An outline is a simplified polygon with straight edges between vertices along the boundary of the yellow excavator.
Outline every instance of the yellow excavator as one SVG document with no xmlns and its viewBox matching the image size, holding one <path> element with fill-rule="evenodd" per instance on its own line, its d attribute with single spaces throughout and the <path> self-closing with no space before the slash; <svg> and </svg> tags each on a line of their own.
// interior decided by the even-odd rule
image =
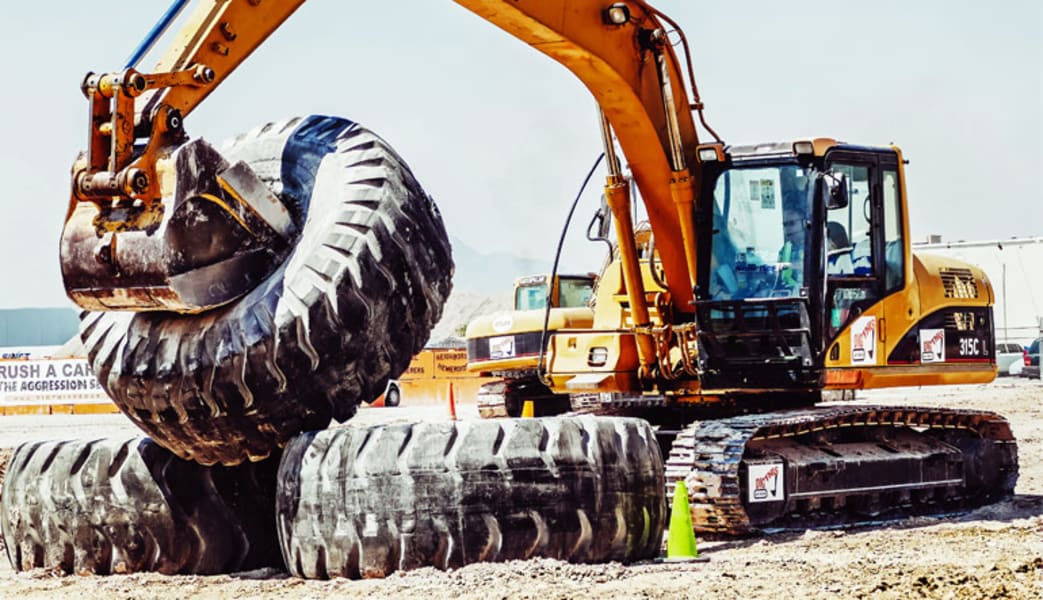
<svg viewBox="0 0 1043 600">
<path fill-rule="evenodd" d="M 965 264 L 911 253 L 904 164 L 901 150 L 816 138 L 749 145 L 726 145 L 704 121 L 688 42 L 677 23 L 642 0 L 456 0 L 462 6 L 568 68 L 590 90 L 599 105 L 607 171 L 604 194 L 613 217 L 617 253 L 600 277 L 590 326 L 548 334 L 544 372 L 550 392 L 584 398 L 589 411 L 645 417 L 657 426 L 668 448 L 667 481 L 686 480 L 696 529 L 731 532 L 900 511 L 943 510 L 992 501 L 1011 494 L 1017 477 L 1017 446 L 1005 419 L 985 411 L 856 405 L 818 406 L 823 390 L 988 382 L 995 376 L 991 285 L 983 272 Z M 135 58 L 121 71 L 89 74 L 81 85 L 89 106 L 88 145 L 72 172 L 72 195 L 61 241 L 62 270 L 68 295 L 86 310 L 81 333 L 95 372 L 120 408 L 164 447 L 204 464 L 262 460 L 298 433 L 351 417 L 359 401 L 375 397 L 423 345 L 449 291 L 453 264 L 440 216 L 391 148 L 354 122 L 314 117 L 264 126 L 220 149 L 186 135 L 185 118 L 304 1 L 203 0 L 152 72 L 138 71 Z M 634 233 L 632 187 L 636 187 L 650 225 L 655 250 L 642 258 Z M 162 31 L 185 4 L 177 1 L 156 31 Z"/>
<path fill-rule="evenodd" d="M 572 408 L 568 394 L 554 394 L 540 380 L 538 368 L 543 358 L 541 348 L 545 348 L 546 336 L 551 332 L 567 329 L 589 329 L 593 322 L 593 312 L 589 304 L 596 282 L 595 274 L 541 275 L 521 276 L 515 280 L 513 309 L 477 317 L 468 323 L 465 332 L 467 343 L 467 370 L 483 376 L 494 376 L 500 379 L 483 384 L 476 399 L 479 415 L 484 418 L 520 417 L 526 400 L 533 402 L 533 416 L 560 414 Z"/>
</svg>

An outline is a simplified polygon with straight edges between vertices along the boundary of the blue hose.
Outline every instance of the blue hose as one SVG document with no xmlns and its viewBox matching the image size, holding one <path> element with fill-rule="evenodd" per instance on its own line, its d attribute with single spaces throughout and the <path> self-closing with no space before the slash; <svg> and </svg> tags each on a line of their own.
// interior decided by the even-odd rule
<svg viewBox="0 0 1043 600">
<path fill-rule="evenodd" d="M 158 40 L 166 31 L 187 5 L 190 0 L 175 0 L 165 13 L 151 30 L 126 62 L 124 69 L 135 68 L 143 57 L 149 52 Z"/>
</svg>

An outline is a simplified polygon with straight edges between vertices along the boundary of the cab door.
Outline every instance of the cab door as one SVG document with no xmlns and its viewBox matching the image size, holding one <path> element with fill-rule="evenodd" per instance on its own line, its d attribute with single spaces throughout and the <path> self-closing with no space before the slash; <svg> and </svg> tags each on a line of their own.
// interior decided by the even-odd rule
<svg viewBox="0 0 1043 600">
<path fill-rule="evenodd" d="M 907 313 L 910 299 L 899 293 L 905 286 L 908 249 L 905 243 L 904 212 L 900 194 L 898 156 L 892 151 L 865 151 L 849 149 L 838 149 L 826 154 L 826 169 L 846 175 L 849 188 L 849 206 L 827 211 L 825 228 L 826 294 L 825 300 L 827 343 L 826 368 L 848 367 L 869 368 L 886 365 L 888 353 L 892 343 L 887 334 L 905 329 L 900 315 Z M 845 378 L 848 383 L 854 383 L 858 376 Z M 827 386 L 831 380 L 827 370 Z"/>
</svg>

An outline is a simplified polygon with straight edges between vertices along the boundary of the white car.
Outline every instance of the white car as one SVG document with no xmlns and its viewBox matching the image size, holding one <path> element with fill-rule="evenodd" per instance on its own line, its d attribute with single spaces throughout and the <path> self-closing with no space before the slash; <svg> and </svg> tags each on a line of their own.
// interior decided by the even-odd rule
<svg viewBox="0 0 1043 600">
<path fill-rule="evenodd" d="M 401 401 L 401 391 L 400 386 L 397 380 L 389 380 L 389 381 L 384 394 L 384 400 L 383 405 L 386 407 L 398 407 Z"/>
<path fill-rule="evenodd" d="M 1024 360 L 1021 361 L 1016 361 L 1010 365 L 1009 372 L 1009 376 L 1021 376 L 1024 366 Z"/>
<path fill-rule="evenodd" d="M 1024 348 L 1020 344 L 1012 342 L 1002 342 L 996 344 L 996 360 L 998 375 L 1002 376 L 1019 374 L 1023 365 Z"/>
</svg>

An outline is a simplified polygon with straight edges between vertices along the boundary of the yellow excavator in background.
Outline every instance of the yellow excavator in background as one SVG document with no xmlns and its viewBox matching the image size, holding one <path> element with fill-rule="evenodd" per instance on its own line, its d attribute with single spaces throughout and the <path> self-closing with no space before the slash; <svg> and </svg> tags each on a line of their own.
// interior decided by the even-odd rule
<svg viewBox="0 0 1043 600">
<path fill-rule="evenodd" d="M 534 402 L 534 416 L 557 414 L 570 410 L 571 402 L 568 394 L 553 394 L 540 379 L 538 369 L 543 358 L 542 348 L 546 348 L 546 336 L 552 331 L 589 329 L 593 323 L 593 311 L 589 305 L 596 283 L 596 274 L 581 275 L 530 275 L 515 279 L 513 309 L 477 317 L 468 323 L 465 333 L 467 343 L 468 371 L 485 376 L 495 376 L 501 379 L 482 384 L 476 400 L 480 417 L 521 417 L 524 401 Z"/>
<path fill-rule="evenodd" d="M 608 174 L 603 192 L 613 217 L 617 253 L 600 276 L 590 326 L 549 332 L 544 370 L 551 393 L 583 398 L 589 410 L 645 417 L 657 425 L 669 449 L 667 484 L 686 479 L 697 529 L 738 533 L 793 522 L 825 522 L 892 511 L 943 510 L 992 501 L 1012 493 L 1017 474 L 1016 444 L 1005 419 L 989 412 L 933 408 L 816 405 L 823 390 L 988 382 L 995 376 L 990 282 L 978 268 L 910 252 L 904 160 L 898 147 L 869 147 L 820 137 L 751 145 L 727 145 L 705 124 L 687 40 L 677 24 L 642 0 L 456 0 L 459 4 L 573 71 L 598 101 Z M 72 196 L 61 243 L 62 270 L 68 295 L 86 310 L 82 336 L 96 374 L 120 408 L 164 447 L 205 464 L 261 460 L 299 432 L 351 417 L 359 401 L 376 396 L 422 346 L 449 292 L 452 265 L 440 217 L 390 149 L 349 121 L 311 118 L 262 127 L 224 149 L 187 137 L 183 120 L 304 1 L 204 0 L 151 74 L 134 68 L 88 76 L 83 83 L 90 116 L 88 149 L 73 168 Z M 655 240 L 643 262 L 633 229 L 631 185 L 635 183 Z M 697 118 L 711 139 L 697 137 Z"/>
</svg>

